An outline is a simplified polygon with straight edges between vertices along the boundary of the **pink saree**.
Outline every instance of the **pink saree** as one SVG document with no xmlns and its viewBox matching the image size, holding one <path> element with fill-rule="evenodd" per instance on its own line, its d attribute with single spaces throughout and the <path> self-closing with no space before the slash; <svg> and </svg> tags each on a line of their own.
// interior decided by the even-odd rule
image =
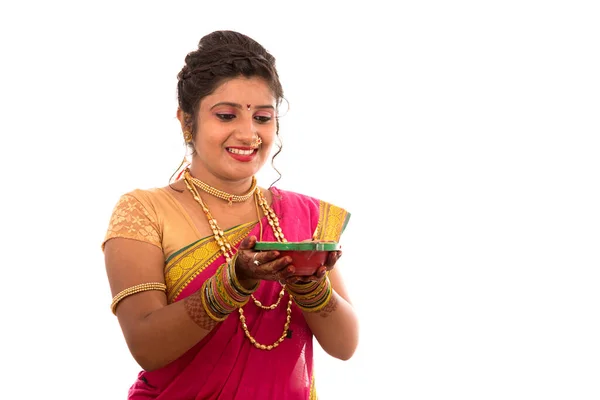
<svg viewBox="0 0 600 400">
<path fill-rule="evenodd" d="M 289 336 L 275 349 L 268 351 L 256 349 L 245 336 L 240 324 L 237 311 L 233 313 L 207 336 L 179 358 L 163 368 L 150 372 L 142 371 L 129 391 L 129 400 L 151 399 L 166 400 L 200 399 L 279 400 L 299 400 L 316 399 L 313 371 L 313 336 L 300 310 L 293 304 Z M 350 215 L 345 210 L 320 200 L 295 193 L 272 188 L 274 195 L 272 207 L 278 216 L 287 241 L 300 241 L 313 238 L 321 240 L 339 240 Z M 198 290 L 206 279 L 213 275 L 218 267 L 225 261 L 212 237 L 208 237 L 197 241 L 173 253 L 165 262 L 165 279 L 169 303 L 179 301 Z M 257 341 L 264 344 L 272 344 L 281 336 L 286 316 L 286 306 L 289 298 L 287 292 L 275 310 L 262 310 L 250 300 L 243 309 L 249 330 Z M 243 238 L 249 235 L 260 237 L 259 223 L 254 222 L 234 227 L 225 233 L 236 248 Z M 276 302 L 281 288 L 280 283 L 263 281 L 255 294 L 255 298 L 268 305 Z M 263 230 L 262 241 L 276 241 L 266 218 L 262 219 Z M 165 236 L 177 234 L 165 224 L 159 227 L 163 242 Z"/>
</svg>

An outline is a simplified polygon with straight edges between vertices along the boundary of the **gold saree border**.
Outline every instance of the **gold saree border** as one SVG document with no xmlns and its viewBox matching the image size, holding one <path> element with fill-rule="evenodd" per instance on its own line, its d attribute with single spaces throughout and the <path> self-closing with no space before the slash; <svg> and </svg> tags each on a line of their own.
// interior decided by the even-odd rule
<svg viewBox="0 0 600 400">
<path fill-rule="evenodd" d="M 167 286 L 168 300 L 169 305 L 175 300 L 193 279 L 222 255 L 219 246 L 213 237 L 206 237 L 191 244 L 174 253 L 169 259 L 164 269 L 165 282 Z M 247 236 L 257 223 L 256 221 L 237 226 L 225 232 L 225 236 L 232 246 L 236 246 L 240 242 Z"/>
<path fill-rule="evenodd" d="M 316 391 L 314 375 L 314 371 L 313 371 L 311 379 L 311 383 L 309 396 L 309 400 L 318 400 L 318 397 Z"/>
<path fill-rule="evenodd" d="M 341 236 L 347 225 L 351 214 L 344 209 L 319 199 L 319 220 L 313 236 L 313 240 L 332 241 L 339 241 Z M 318 398 L 315 383 L 314 371 L 312 373 L 309 400 L 318 400 Z"/>
<path fill-rule="evenodd" d="M 317 240 L 338 242 L 347 224 L 351 214 L 344 209 L 329 203 L 320 200 L 319 205 L 319 219 L 317 227 L 313 236 L 313 239 Z"/>
</svg>

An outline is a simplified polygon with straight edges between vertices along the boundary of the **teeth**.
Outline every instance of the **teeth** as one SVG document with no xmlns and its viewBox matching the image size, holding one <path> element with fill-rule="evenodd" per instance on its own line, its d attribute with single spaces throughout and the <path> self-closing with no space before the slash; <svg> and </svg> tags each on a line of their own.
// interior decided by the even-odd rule
<svg viewBox="0 0 600 400">
<path fill-rule="evenodd" d="M 250 155 L 255 151 L 253 150 L 245 150 L 233 148 L 228 148 L 227 150 L 232 153 L 242 155 Z"/>
</svg>

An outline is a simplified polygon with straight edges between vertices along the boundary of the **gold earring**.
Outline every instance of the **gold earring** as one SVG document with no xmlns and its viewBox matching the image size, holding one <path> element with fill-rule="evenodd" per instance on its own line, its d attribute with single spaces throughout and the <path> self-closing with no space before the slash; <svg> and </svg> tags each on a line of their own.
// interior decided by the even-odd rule
<svg viewBox="0 0 600 400">
<path fill-rule="evenodd" d="M 186 129 L 183 133 L 184 139 L 186 143 L 191 143 L 193 138 L 192 135 L 192 133 L 190 131 Z"/>
</svg>

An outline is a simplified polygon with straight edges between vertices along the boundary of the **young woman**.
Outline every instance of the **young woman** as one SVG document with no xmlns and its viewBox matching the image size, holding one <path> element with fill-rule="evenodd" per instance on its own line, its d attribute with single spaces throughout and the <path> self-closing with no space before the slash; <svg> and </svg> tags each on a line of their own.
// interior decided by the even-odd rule
<svg viewBox="0 0 600 400">
<path fill-rule="evenodd" d="M 358 321 L 336 264 L 342 252 L 332 251 L 323 266 L 312 276 L 299 276 L 290 258 L 275 251 L 253 251 L 256 241 L 339 241 L 350 215 L 346 210 L 315 198 L 273 187 L 266 189 L 257 186 L 255 176 L 267 161 L 278 134 L 278 111 L 283 95 L 273 56 L 254 40 L 238 32 L 218 31 L 201 38 L 197 50 L 188 54 L 178 77 L 178 116 L 185 141 L 192 151 L 191 163 L 181 170 L 180 178 L 166 187 L 147 190 L 135 190 L 122 196 L 115 207 L 103 246 L 108 277 L 114 298 L 112 305 L 131 353 L 143 370 L 129 391 L 129 399 L 314 399 L 316 395 L 313 367 L 313 335 L 327 354 L 346 361 L 353 355 L 358 343 Z"/>
</svg>

